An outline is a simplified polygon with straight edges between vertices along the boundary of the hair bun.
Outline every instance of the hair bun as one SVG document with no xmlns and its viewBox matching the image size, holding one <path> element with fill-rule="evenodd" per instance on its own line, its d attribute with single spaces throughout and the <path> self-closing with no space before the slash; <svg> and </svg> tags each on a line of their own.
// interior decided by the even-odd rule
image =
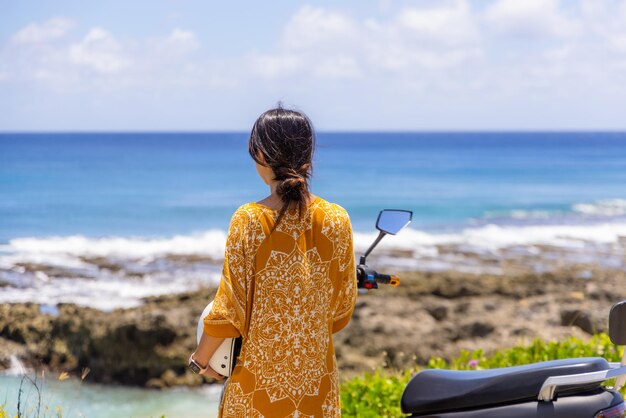
<svg viewBox="0 0 626 418">
<path fill-rule="evenodd" d="M 296 176 L 298 177 L 291 177 L 286 179 L 285 181 L 288 181 L 294 185 L 298 185 L 303 184 L 306 182 L 305 178 L 300 176 Z"/>
<path fill-rule="evenodd" d="M 289 199 L 293 199 L 297 198 L 300 194 L 302 189 L 306 186 L 306 179 L 303 177 L 297 176 L 299 177 L 288 177 L 281 181 L 277 188 L 277 193 L 281 196 L 283 196 Z"/>
<path fill-rule="evenodd" d="M 284 189 L 294 189 L 299 188 L 306 184 L 306 181 L 304 177 L 297 176 L 299 177 L 289 177 L 283 180 L 281 183 Z"/>
</svg>

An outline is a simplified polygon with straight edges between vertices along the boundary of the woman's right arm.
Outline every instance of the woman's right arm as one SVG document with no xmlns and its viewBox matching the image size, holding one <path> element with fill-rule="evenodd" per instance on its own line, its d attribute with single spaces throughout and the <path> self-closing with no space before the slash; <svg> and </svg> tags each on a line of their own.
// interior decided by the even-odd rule
<svg viewBox="0 0 626 418">
<path fill-rule="evenodd" d="M 351 222 L 348 214 L 344 210 L 345 216 L 342 222 L 342 233 L 341 239 L 344 240 L 345 251 L 341 256 L 339 262 L 339 269 L 340 275 L 338 283 L 339 291 L 335 306 L 333 319 L 332 332 L 335 333 L 344 328 L 349 322 L 352 316 L 356 302 L 357 292 L 357 285 L 356 266 L 354 250 L 353 233 Z"/>
</svg>

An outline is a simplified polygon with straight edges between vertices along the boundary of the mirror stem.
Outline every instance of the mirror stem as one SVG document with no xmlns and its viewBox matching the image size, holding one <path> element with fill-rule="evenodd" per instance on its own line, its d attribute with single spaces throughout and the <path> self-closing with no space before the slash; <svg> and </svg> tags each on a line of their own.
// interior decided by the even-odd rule
<svg viewBox="0 0 626 418">
<path fill-rule="evenodd" d="M 380 241 L 382 238 L 386 233 L 382 231 L 379 231 L 379 235 L 377 237 L 364 254 L 361 256 L 359 265 L 360 264 L 365 264 L 366 258 L 373 249 Z"/>
</svg>

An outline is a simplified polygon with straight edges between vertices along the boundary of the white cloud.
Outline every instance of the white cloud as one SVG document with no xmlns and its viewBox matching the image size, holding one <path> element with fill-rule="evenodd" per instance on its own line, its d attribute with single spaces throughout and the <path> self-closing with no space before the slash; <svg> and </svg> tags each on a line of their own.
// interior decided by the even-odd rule
<svg viewBox="0 0 626 418">
<path fill-rule="evenodd" d="M 49 41 L 61 38 L 74 26 L 74 22 L 72 20 L 65 18 L 52 18 L 42 23 L 31 23 L 13 35 L 12 41 L 19 44 L 37 43 Z"/>
<path fill-rule="evenodd" d="M 364 77 L 364 75 L 360 65 L 357 62 L 355 58 L 345 55 L 338 54 L 326 56 L 324 60 L 321 60 L 317 66 L 313 68 L 313 73 L 316 77 L 336 79 L 344 78 L 352 80 Z"/>
<path fill-rule="evenodd" d="M 453 47 L 467 45 L 473 45 L 480 41 L 480 36 L 475 19 L 468 4 L 465 0 L 458 0 L 450 4 L 443 3 L 434 8 L 417 8 L 407 9 L 401 12 L 395 22 L 403 35 L 412 37 L 417 40 L 431 44 L 444 45 Z"/>
<path fill-rule="evenodd" d="M 121 39 L 102 27 L 93 27 L 77 39 L 63 39 L 58 42 L 45 42 L 33 43 L 27 48 L 13 40 L 0 48 L 0 71 L 7 80 L 35 81 L 40 85 L 59 92 L 75 92 L 94 91 L 100 93 L 114 94 L 121 91 L 147 90 L 155 94 L 170 89 L 185 89 L 201 86 L 232 86 L 235 65 L 227 59 L 218 59 L 192 55 L 202 47 L 194 32 L 181 28 L 175 28 L 165 35 L 151 37 Z"/>
<path fill-rule="evenodd" d="M 255 51 L 244 56 L 246 67 L 250 69 L 249 71 L 264 78 L 273 79 L 297 74 L 299 70 L 303 69 L 303 61 L 299 55 L 291 53 L 285 53 L 276 55 L 266 54 L 260 54 Z"/>
<path fill-rule="evenodd" d="M 582 18 L 588 28 L 589 35 L 594 35 L 601 39 L 603 44 L 610 48 L 613 53 L 620 54 L 626 53 L 626 0 L 619 0 L 617 4 L 594 0 L 581 0 L 581 4 Z"/>
<path fill-rule="evenodd" d="M 581 32 L 581 27 L 576 20 L 567 16 L 560 4 L 559 0 L 496 0 L 487 10 L 485 15 L 486 21 L 500 33 L 513 36 L 530 39 L 548 36 L 565 37 L 575 36 Z"/>
<path fill-rule="evenodd" d="M 482 55 L 480 31 L 475 22 L 475 18 L 466 0 L 458 0 L 453 2 L 441 2 L 436 7 L 404 9 L 390 20 L 381 22 L 369 18 L 364 24 L 368 29 L 366 48 L 368 56 L 368 64 L 383 71 L 422 73 L 455 67 L 467 61 Z"/>
<path fill-rule="evenodd" d="M 100 28 L 92 28 L 80 42 L 70 46 L 69 51 L 69 55 L 71 62 L 88 68 L 98 73 L 107 74 L 113 74 L 119 72 L 129 65 L 129 60 L 123 56 L 119 42 L 108 32 Z"/>
<path fill-rule="evenodd" d="M 179 52 L 186 53 L 197 49 L 200 45 L 200 44 L 194 33 L 191 31 L 176 28 L 165 39 L 164 43 L 169 47 L 179 51 Z"/>
<path fill-rule="evenodd" d="M 362 31 L 359 22 L 341 13 L 305 5 L 298 10 L 284 25 L 281 37 L 278 41 L 276 50 L 268 53 L 259 53 L 255 51 L 243 56 L 243 66 L 248 69 L 249 74 L 267 79 L 280 79 L 286 77 L 292 77 L 297 78 L 310 76 L 318 78 L 336 79 L 357 78 L 361 76 L 361 65 L 359 60 Z"/>
<path fill-rule="evenodd" d="M 308 75 L 319 78 L 364 80 L 374 74 L 450 68 L 481 55 L 480 44 L 480 35 L 467 0 L 443 2 L 436 7 L 403 9 L 384 21 L 373 18 L 358 20 L 344 13 L 306 5 L 300 8 L 286 23 L 276 50 L 265 54 L 255 53 L 250 56 L 252 73 L 266 78 L 295 77 L 304 77 Z"/>
<path fill-rule="evenodd" d="M 357 41 L 359 29 L 357 27 L 357 23 L 349 17 L 337 12 L 328 11 L 321 8 L 315 8 L 309 5 L 305 5 L 295 13 L 285 25 L 281 41 L 281 45 L 288 50 L 299 50 L 318 47 L 322 46 L 335 48 L 341 46 Z"/>
</svg>

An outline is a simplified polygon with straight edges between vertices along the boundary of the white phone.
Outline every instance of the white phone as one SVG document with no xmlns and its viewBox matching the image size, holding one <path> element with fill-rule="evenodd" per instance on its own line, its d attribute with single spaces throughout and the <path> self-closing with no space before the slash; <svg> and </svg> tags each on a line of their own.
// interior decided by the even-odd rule
<svg viewBox="0 0 626 418">
<path fill-rule="evenodd" d="M 239 353 L 241 342 L 241 338 L 226 338 L 222 344 L 218 348 L 209 361 L 209 364 L 213 370 L 224 376 L 230 376 L 234 367 L 234 364 L 236 357 Z M 197 344 L 199 344 L 204 328 L 204 319 L 211 310 L 213 304 L 212 300 L 205 308 L 200 317 L 197 328 Z"/>
</svg>

